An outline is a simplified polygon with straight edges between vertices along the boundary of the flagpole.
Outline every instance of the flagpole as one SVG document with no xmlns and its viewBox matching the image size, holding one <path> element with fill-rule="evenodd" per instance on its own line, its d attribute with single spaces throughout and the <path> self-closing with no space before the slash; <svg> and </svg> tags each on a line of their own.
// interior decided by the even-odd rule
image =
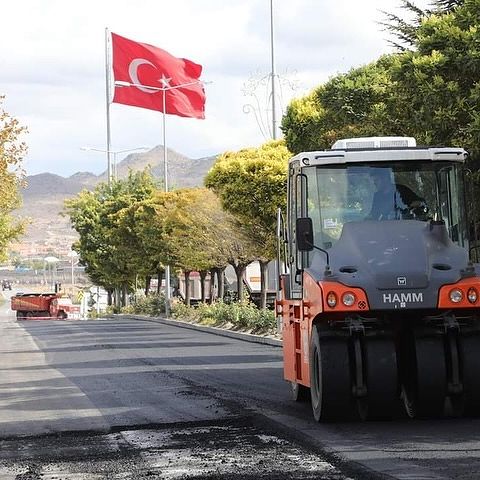
<svg viewBox="0 0 480 480">
<path fill-rule="evenodd" d="M 109 188 L 111 185 L 111 178 L 112 174 L 111 167 L 111 140 L 110 117 L 110 61 L 109 63 L 110 58 L 108 46 L 109 44 L 109 32 L 108 27 L 105 30 L 105 67 L 106 89 L 106 112 L 107 134 L 106 144 L 107 167 L 108 182 Z"/>
<path fill-rule="evenodd" d="M 166 127 L 166 99 L 167 85 L 164 83 L 162 90 L 163 109 L 163 149 L 164 171 L 164 191 L 168 193 L 168 171 L 167 150 Z M 171 302 L 170 293 L 170 266 L 166 264 L 165 269 L 165 313 L 166 317 L 170 317 L 170 300 Z"/>
</svg>

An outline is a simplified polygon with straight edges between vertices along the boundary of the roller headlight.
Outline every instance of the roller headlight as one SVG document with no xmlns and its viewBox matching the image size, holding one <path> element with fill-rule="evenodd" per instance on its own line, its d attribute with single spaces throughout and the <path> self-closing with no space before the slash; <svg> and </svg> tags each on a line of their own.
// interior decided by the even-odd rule
<svg viewBox="0 0 480 480">
<path fill-rule="evenodd" d="M 347 292 L 342 295 L 342 302 L 345 306 L 349 307 L 353 305 L 354 304 L 356 299 L 354 294 L 350 292 Z"/>
<path fill-rule="evenodd" d="M 454 289 L 449 292 L 450 301 L 454 303 L 460 303 L 463 299 L 463 292 L 459 289 Z"/>
<path fill-rule="evenodd" d="M 327 296 L 327 303 L 330 308 L 334 308 L 337 304 L 337 297 L 335 293 L 333 292 L 329 292 Z"/>
<path fill-rule="evenodd" d="M 473 304 L 477 302 L 478 297 L 478 293 L 476 289 L 472 287 L 468 289 L 467 295 L 468 301 Z"/>
</svg>

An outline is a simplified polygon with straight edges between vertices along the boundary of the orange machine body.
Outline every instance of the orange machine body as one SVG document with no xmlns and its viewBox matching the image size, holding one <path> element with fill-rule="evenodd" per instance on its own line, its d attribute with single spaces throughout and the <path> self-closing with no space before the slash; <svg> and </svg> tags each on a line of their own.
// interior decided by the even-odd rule
<svg viewBox="0 0 480 480">
<path fill-rule="evenodd" d="M 310 351 L 312 328 L 314 322 L 328 322 L 341 320 L 343 314 L 350 312 L 364 313 L 370 311 L 367 295 L 362 289 L 349 287 L 338 282 L 328 281 L 316 281 L 306 272 L 303 272 L 303 298 L 291 300 L 280 299 L 276 303 L 276 313 L 282 317 L 283 350 L 284 362 L 284 379 L 310 387 Z M 438 295 L 438 311 L 447 311 L 451 309 L 464 309 L 470 311 L 480 308 L 480 277 L 469 277 L 456 283 L 442 286 Z M 341 297 L 347 293 L 353 293 L 355 298 L 354 305 L 346 306 L 341 303 Z M 453 302 L 450 298 L 451 290 L 460 290 L 462 294 L 461 301 Z M 338 300 L 335 307 L 328 306 L 328 294 L 334 294 Z M 281 277 L 281 292 L 285 291 L 285 277 Z M 469 295 L 472 291 L 476 293 L 476 301 L 469 300 Z"/>
</svg>

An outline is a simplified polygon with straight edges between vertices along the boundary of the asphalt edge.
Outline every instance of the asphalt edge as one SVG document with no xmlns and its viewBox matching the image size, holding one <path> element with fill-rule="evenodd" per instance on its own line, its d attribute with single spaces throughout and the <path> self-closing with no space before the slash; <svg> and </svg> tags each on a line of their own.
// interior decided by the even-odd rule
<svg viewBox="0 0 480 480">
<path fill-rule="evenodd" d="M 200 325 L 180 320 L 169 319 L 162 317 L 153 317 L 141 315 L 121 314 L 115 314 L 114 317 L 133 318 L 133 319 L 149 321 L 157 323 L 204 332 L 254 343 L 264 344 L 269 346 L 282 347 L 283 343 L 282 340 L 269 337 L 241 332 L 233 331 L 211 326 Z"/>
</svg>

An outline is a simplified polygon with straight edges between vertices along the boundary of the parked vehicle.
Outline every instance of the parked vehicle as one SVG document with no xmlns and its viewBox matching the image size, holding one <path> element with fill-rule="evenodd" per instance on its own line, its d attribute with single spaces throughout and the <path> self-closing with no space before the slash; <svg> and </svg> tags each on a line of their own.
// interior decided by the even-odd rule
<svg viewBox="0 0 480 480">
<path fill-rule="evenodd" d="M 58 294 L 54 293 L 19 293 L 11 298 L 11 309 L 16 312 L 17 319 L 21 320 L 30 319 L 76 319 L 80 318 L 80 306 L 73 304 L 70 298 L 66 297 L 62 297 Z"/>
<path fill-rule="evenodd" d="M 8 280 L 3 280 L 2 283 L 2 290 L 12 290 L 11 282 Z"/>
<path fill-rule="evenodd" d="M 261 280 L 260 265 L 258 261 L 254 261 L 246 267 L 244 278 L 244 283 L 249 297 L 253 303 L 260 307 L 261 299 Z M 276 296 L 275 281 L 275 262 L 271 261 L 267 267 L 267 279 L 266 283 L 267 305 L 269 308 L 273 308 Z"/>
</svg>

